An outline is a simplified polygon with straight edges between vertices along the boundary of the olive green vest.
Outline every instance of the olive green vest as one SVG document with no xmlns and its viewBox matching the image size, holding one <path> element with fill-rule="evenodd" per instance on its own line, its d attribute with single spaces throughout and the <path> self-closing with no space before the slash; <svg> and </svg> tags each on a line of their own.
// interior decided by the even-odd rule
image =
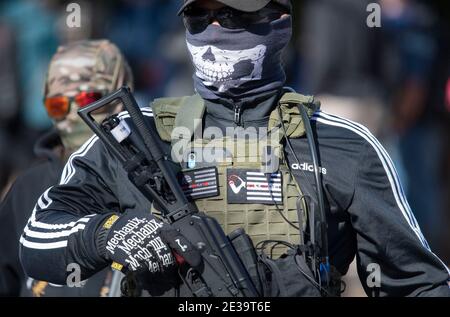
<svg viewBox="0 0 450 317">
<path fill-rule="evenodd" d="M 280 100 L 278 108 L 274 110 L 270 116 L 268 128 L 268 137 L 260 139 L 253 138 L 232 138 L 228 137 L 209 139 L 197 135 L 196 131 L 201 131 L 201 125 L 205 110 L 204 103 L 200 96 L 196 95 L 190 97 L 157 99 L 153 102 L 152 107 L 157 130 L 162 140 L 171 142 L 173 150 L 177 150 L 185 160 L 188 153 L 222 153 L 209 164 L 217 168 L 218 178 L 219 196 L 197 199 L 195 201 L 199 210 L 217 219 L 227 234 L 238 228 L 244 228 L 246 232 L 252 239 L 254 244 L 267 240 L 275 240 L 284 241 L 295 245 L 303 244 L 303 239 L 301 234 L 306 226 L 306 208 L 300 187 L 291 173 L 284 156 L 282 140 L 285 135 L 290 138 L 298 138 L 304 136 L 305 130 L 297 104 L 303 104 L 306 108 L 310 117 L 320 106 L 313 98 L 294 93 L 285 93 Z M 228 183 L 227 174 L 228 169 L 236 170 L 241 169 L 281 174 L 281 201 L 274 204 L 254 203 L 249 202 L 236 204 L 228 203 L 227 190 Z M 272 249 L 272 257 L 276 258 L 285 252 L 286 247 L 281 244 Z M 270 147 L 270 158 L 267 154 L 266 148 Z M 301 232 L 298 228 L 301 223 Z"/>
</svg>

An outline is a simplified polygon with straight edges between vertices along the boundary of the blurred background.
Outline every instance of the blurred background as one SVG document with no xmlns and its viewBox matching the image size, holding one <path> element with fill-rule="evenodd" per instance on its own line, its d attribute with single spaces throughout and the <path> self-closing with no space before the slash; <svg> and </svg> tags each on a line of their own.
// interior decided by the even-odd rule
<svg viewBox="0 0 450 317">
<path fill-rule="evenodd" d="M 324 110 L 363 123 L 377 136 L 393 158 L 413 211 L 431 247 L 446 263 L 450 264 L 450 101 L 450 3 L 446 0 L 423 1 L 415 0 L 294 0 L 294 36 L 284 57 L 289 85 L 304 94 L 314 94 L 322 102 Z M 0 5 L 0 190 L 2 198 L 18 173 L 34 163 L 33 145 L 37 138 L 52 126 L 43 106 L 43 85 L 49 61 L 59 45 L 86 38 L 106 38 L 118 45 L 130 63 L 136 81 L 136 96 L 140 105 L 145 106 L 154 98 L 164 96 L 180 96 L 193 93 L 192 70 L 184 40 L 184 29 L 181 19 L 175 15 L 181 1 L 173 0 L 125 0 L 101 1 L 22 0 L 1 0 Z M 69 28 L 66 21 L 68 15 L 67 4 L 77 2 L 81 9 L 81 27 Z M 381 5 L 381 27 L 369 28 L 366 21 L 370 13 L 366 9 L 371 2 Z M 351 269 L 347 277 L 347 296 L 363 296 L 355 271 Z"/>
</svg>

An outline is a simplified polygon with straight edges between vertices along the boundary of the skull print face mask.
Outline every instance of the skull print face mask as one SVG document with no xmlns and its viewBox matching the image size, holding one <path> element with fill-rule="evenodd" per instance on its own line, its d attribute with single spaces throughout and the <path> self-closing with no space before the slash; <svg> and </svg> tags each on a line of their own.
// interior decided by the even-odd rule
<svg viewBox="0 0 450 317">
<path fill-rule="evenodd" d="M 226 83 L 234 79 L 238 79 L 242 81 L 254 79 L 261 80 L 262 70 L 262 65 L 267 49 L 265 45 L 259 45 L 253 48 L 236 51 L 230 50 L 222 50 L 216 47 L 210 45 L 199 47 L 193 46 L 188 43 L 188 47 L 196 67 L 196 75 L 203 80 L 206 86 L 211 86 L 218 82 L 219 91 L 225 91 Z M 244 68 L 247 63 L 247 70 L 248 74 L 243 74 L 243 78 L 233 78 L 236 72 L 235 70 L 239 67 L 240 62 Z M 219 84 L 224 82 L 224 86 Z"/>
<path fill-rule="evenodd" d="M 281 54 L 291 37 L 291 17 L 287 16 L 269 23 L 251 26 L 247 29 L 229 29 L 210 24 L 203 32 L 194 34 L 186 31 L 187 45 L 195 68 L 194 83 L 196 90 L 203 98 L 212 100 L 223 98 L 229 98 L 233 99 L 250 97 L 277 91 L 285 84 L 285 74 L 282 67 Z"/>
</svg>

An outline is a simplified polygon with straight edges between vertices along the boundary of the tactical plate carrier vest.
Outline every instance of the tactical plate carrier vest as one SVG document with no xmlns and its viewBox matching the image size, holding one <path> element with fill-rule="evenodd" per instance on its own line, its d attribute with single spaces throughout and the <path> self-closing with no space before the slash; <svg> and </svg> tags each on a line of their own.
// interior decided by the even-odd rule
<svg viewBox="0 0 450 317">
<path fill-rule="evenodd" d="M 298 138 L 305 135 L 305 130 L 297 104 L 304 104 L 310 117 L 321 106 L 313 98 L 294 93 L 287 93 L 282 96 L 276 109 L 271 113 L 267 130 L 267 135 L 247 138 L 225 136 L 212 138 L 202 134 L 202 121 L 205 111 L 205 104 L 199 95 L 189 97 L 156 99 L 152 105 L 156 127 L 161 139 L 172 144 L 172 160 L 180 162 L 182 169 L 181 181 L 188 197 L 192 199 L 200 210 L 217 219 L 227 234 L 238 228 L 243 228 L 257 246 L 260 242 L 268 240 L 282 241 L 294 245 L 300 245 L 304 243 L 302 235 L 306 225 L 307 211 L 300 186 L 291 173 L 284 156 L 283 137 Z M 277 258 L 286 251 L 286 245 L 278 244 L 269 252 L 273 258 Z"/>
</svg>

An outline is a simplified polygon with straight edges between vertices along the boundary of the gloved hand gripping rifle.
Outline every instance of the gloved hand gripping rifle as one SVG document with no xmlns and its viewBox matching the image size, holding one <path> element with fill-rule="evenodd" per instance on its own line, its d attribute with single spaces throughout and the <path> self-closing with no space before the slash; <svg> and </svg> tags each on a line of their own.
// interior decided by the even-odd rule
<svg viewBox="0 0 450 317">
<path fill-rule="evenodd" d="M 152 130 L 145 120 L 140 109 L 128 88 L 124 87 L 119 90 L 84 108 L 78 112 L 81 117 L 100 139 L 108 150 L 118 159 L 127 172 L 130 180 L 144 195 L 160 209 L 165 220 L 173 226 L 194 245 L 198 247 L 202 255 L 202 265 L 197 268 L 187 267 L 186 263 L 180 266 L 179 272 L 182 279 L 192 292 L 193 296 L 204 297 L 255 297 L 260 295 L 252 281 L 249 271 L 255 276 L 256 267 L 254 263 L 256 256 L 247 251 L 241 259 L 235 247 L 239 246 L 239 250 L 251 250 L 253 246 L 252 242 L 242 229 L 227 236 L 216 219 L 198 211 L 195 205 L 187 200 L 178 182 L 174 169 L 161 150 Z M 114 115 L 106 119 L 100 124 L 93 119 L 91 113 L 119 101 L 129 113 L 134 130 L 130 130 L 126 122 Z M 134 139 L 138 138 L 142 146 L 138 147 L 129 136 L 135 134 Z M 243 262 L 250 268 L 248 272 Z"/>
</svg>

